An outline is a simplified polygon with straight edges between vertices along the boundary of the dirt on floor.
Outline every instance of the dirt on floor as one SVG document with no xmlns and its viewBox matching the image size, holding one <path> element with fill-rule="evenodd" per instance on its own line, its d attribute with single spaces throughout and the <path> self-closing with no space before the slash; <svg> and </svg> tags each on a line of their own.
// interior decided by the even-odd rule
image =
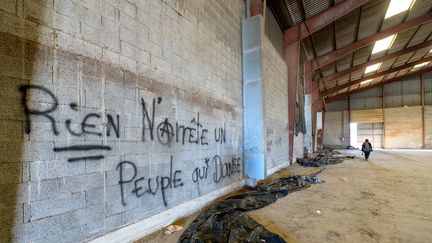
<svg viewBox="0 0 432 243">
<path fill-rule="evenodd" d="M 432 151 L 425 151 L 377 150 L 372 153 L 368 162 L 363 160 L 358 150 L 341 151 L 347 154 L 357 155 L 357 159 L 347 160 L 340 164 L 330 165 L 317 176 L 326 182 L 291 194 L 264 208 L 248 213 L 251 217 L 271 231 L 280 235 L 288 242 L 432 242 Z M 162 231 L 158 231 L 136 242 L 176 242 L 183 231 L 176 232 L 165 236 Z M 306 174 L 311 172 L 298 166 L 294 166 L 284 174 Z M 186 227 L 197 216 L 198 212 L 175 223 Z"/>
</svg>

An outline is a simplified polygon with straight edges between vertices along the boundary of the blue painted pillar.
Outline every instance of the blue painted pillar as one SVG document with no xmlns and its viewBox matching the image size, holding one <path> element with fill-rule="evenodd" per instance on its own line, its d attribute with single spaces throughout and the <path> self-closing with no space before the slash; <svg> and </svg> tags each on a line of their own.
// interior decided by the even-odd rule
<svg viewBox="0 0 432 243">
<path fill-rule="evenodd" d="M 242 37 L 243 59 L 243 80 L 244 128 L 244 150 L 245 172 L 249 183 L 253 185 L 258 180 L 266 178 L 265 152 L 265 120 L 264 116 L 265 112 L 264 103 L 265 98 L 264 93 L 264 86 L 262 74 L 263 63 L 262 60 L 262 15 L 256 15 L 256 16 L 244 19 L 242 23 Z"/>
</svg>

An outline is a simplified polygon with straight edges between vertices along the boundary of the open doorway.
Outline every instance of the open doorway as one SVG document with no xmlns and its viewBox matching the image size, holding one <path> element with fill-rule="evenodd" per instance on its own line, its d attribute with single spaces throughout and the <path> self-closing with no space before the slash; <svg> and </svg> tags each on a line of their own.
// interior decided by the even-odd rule
<svg viewBox="0 0 432 243">
<path fill-rule="evenodd" d="M 357 123 L 350 123 L 350 145 L 354 147 L 358 148 L 358 146 L 357 139 L 358 141 L 357 134 Z"/>
<path fill-rule="evenodd" d="M 368 139 L 374 148 L 382 148 L 383 134 L 383 123 L 359 123 L 357 127 L 357 142 L 361 147 L 361 145 L 365 139 Z"/>
</svg>

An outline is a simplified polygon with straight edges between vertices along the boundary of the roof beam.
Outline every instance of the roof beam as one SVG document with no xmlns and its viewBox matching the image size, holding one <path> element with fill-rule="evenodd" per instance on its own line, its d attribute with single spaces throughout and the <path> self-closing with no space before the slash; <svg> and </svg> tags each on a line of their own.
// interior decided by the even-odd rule
<svg viewBox="0 0 432 243">
<path fill-rule="evenodd" d="M 286 31 L 290 32 L 290 29 L 295 28 L 293 29 L 300 28 L 300 32 L 297 40 L 302 40 L 314 33 L 320 30 L 326 26 L 356 9 L 360 7 L 370 0 L 345 0 L 338 3 L 324 11 L 309 18 L 303 22 L 296 25 L 286 30 Z M 294 31 L 295 34 L 297 31 Z"/>
<path fill-rule="evenodd" d="M 327 83 L 330 82 L 334 81 L 340 78 L 348 75 L 356 71 L 361 69 L 365 69 L 368 66 L 379 63 L 407 54 L 427 47 L 432 46 L 432 38 L 431 40 L 420 43 L 420 44 L 409 47 L 378 58 L 369 61 L 338 72 L 322 78 L 322 81 Z"/>
<path fill-rule="evenodd" d="M 427 67 L 429 68 L 422 69 L 418 71 L 410 73 L 397 77 L 386 80 L 383 81 L 372 85 L 367 86 L 363 88 L 359 88 L 352 91 L 343 93 L 332 97 L 326 98 L 325 97 L 325 102 L 326 104 L 338 100 L 342 98 L 353 94 L 356 93 L 370 89 L 388 84 L 394 82 L 400 81 L 404 81 L 404 79 L 411 78 L 409 77 L 420 75 L 420 74 L 432 71 L 432 67 Z"/>
<path fill-rule="evenodd" d="M 367 80 L 377 78 L 382 76 L 414 66 L 415 65 L 430 61 L 432 61 L 432 56 L 429 56 L 431 57 L 421 59 L 416 61 L 405 64 L 391 69 L 380 72 L 377 73 L 372 75 L 366 76 L 362 78 L 348 82 L 338 86 L 330 88 L 322 92 L 321 91 L 322 96 L 326 96 L 333 93 L 341 90 L 352 85 L 354 85 L 362 82 Z"/>
<path fill-rule="evenodd" d="M 432 20 L 432 12 L 429 12 L 426 14 L 418 17 L 385 30 L 380 32 L 376 34 L 360 40 L 341 48 L 319 57 L 315 58 L 315 61 L 312 63 L 314 71 L 326 65 L 336 61 L 341 58 L 366 46 L 374 42 L 384 38 L 391 35 L 407 30 L 414 27 L 428 22 Z"/>
</svg>

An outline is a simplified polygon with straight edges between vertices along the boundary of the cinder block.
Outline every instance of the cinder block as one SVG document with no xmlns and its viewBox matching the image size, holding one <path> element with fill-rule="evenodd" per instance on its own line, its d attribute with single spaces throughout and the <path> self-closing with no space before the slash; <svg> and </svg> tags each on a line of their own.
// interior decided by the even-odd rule
<svg viewBox="0 0 432 243">
<path fill-rule="evenodd" d="M 62 198 L 52 199 L 43 200 L 34 202 L 31 203 L 31 219 L 32 221 L 48 217 L 50 216 L 62 214 L 67 212 L 85 207 L 85 197 L 83 193 L 74 193 L 76 194 L 71 194 L 63 196 Z"/>
<path fill-rule="evenodd" d="M 33 202 L 41 200 L 50 199 L 58 197 L 60 193 L 59 188 L 59 179 L 54 179 L 52 180 L 44 180 L 36 182 L 31 182 L 30 185 L 30 202 Z"/>
<path fill-rule="evenodd" d="M 104 30 L 102 34 L 103 38 L 103 44 L 104 46 L 112 51 L 119 53 L 120 51 L 120 31 L 119 24 L 117 23 L 112 22 L 109 20 L 105 20 L 104 18 Z"/>
<path fill-rule="evenodd" d="M 172 71 L 172 67 L 171 63 L 168 62 L 155 56 L 151 56 L 151 66 L 158 69 L 166 72 L 169 73 Z"/>
<path fill-rule="evenodd" d="M 3 75 L 15 78 L 21 78 L 23 77 L 22 72 L 23 74 L 21 67 L 22 67 L 20 63 L 22 62 L 22 60 L 17 58 L 6 56 L 2 56 L 2 58 L 0 60 L 0 72 Z"/>
<path fill-rule="evenodd" d="M 100 14 L 95 12 L 94 11 L 89 9 L 85 9 L 82 13 L 81 18 L 81 23 L 84 23 L 94 27 L 97 28 L 101 26 L 102 18 Z"/>
<path fill-rule="evenodd" d="M 23 137 L 23 131 L 24 133 L 23 126 L 23 122 L 21 121 L 10 121 L 0 120 L 0 141 L 22 141 Z"/>
<path fill-rule="evenodd" d="M 88 222 L 87 225 L 88 233 L 90 237 L 100 235 L 104 232 L 108 232 L 112 230 L 121 226 L 121 214 L 117 214 L 106 218 L 105 220 Z"/>
<path fill-rule="evenodd" d="M 137 37 L 137 33 L 125 28 L 121 28 L 120 31 L 120 40 L 129 44 L 130 45 L 136 45 L 138 41 Z"/>
<path fill-rule="evenodd" d="M 104 97 L 105 101 L 105 109 L 109 111 L 111 111 L 115 113 L 121 113 L 123 110 L 123 103 L 119 101 L 122 100 L 121 98 L 112 96 L 106 96 Z"/>
<path fill-rule="evenodd" d="M 23 216 L 22 218 L 23 212 L 23 204 L 18 204 L 12 206 L 0 208 L 0 224 L 1 228 L 6 229 L 12 229 L 14 224 L 15 225 L 22 224 L 23 222 Z"/>
<path fill-rule="evenodd" d="M 137 22 L 135 19 L 122 12 L 121 11 L 119 15 L 120 17 L 120 23 L 123 28 L 125 28 L 129 29 L 129 30 L 134 32 L 138 29 Z"/>
<path fill-rule="evenodd" d="M 46 237 L 32 241 L 33 243 L 37 243 L 54 242 L 63 242 L 64 240 L 63 241 L 63 236 L 61 232 L 53 235 L 50 235 Z"/>
<path fill-rule="evenodd" d="M 22 177 L 22 182 L 29 182 L 30 180 L 30 163 L 28 162 L 23 162 L 22 165 L 22 171 L 21 169 Z"/>
<path fill-rule="evenodd" d="M 136 70 L 137 62 L 137 60 L 133 59 L 130 58 L 122 55 L 120 55 L 120 66 L 125 69 L 132 70 Z"/>
<path fill-rule="evenodd" d="M 36 181 L 46 179 L 60 178 L 65 177 L 84 174 L 85 172 L 85 161 L 78 161 L 70 163 L 65 160 L 52 160 L 50 161 L 38 161 L 30 163 L 30 175 L 31 181 Z"/>
<path fill-rule="evenodd" d="M 97 2 L 89 0 L 84 0 L 86 1 L 81 1 L 80 4 L 85 7 L 95 12 L 97 12 L 101 11 L 101 7 L 99 2 L 95 1 Z"/>
<path fill-rule="evenodd" d="M 104 172 L 104 164 L 103 160 L 87 160 L 85 161 L 86 165 L 86 174 L 94 173 L 99 172 L 97 173 L 102 173 L 103 170 Z"/>
<path fill-rule="evenodd" d="M 28 0 L 24 1 L 24 16 L 29 19 L 33 19 L 38 21 L 36 22 L 42 23 L 47 26 L 52 27 L 53 15 L 52 11 L 44 6 L 39 4 L 38 2 L 31 0 Z"/>
<path fill-rule="evenodd" d="M 66 177 L 61 179 L 60 187 L 60 191 L 63 193 L 69 193 L 76 192 L 85 191 L 97 188 L 100 188 L 104 186 L 104 181 L 103 174 L 99 173 L 91 173 L 93 174 L 88 174 L 76 176 Z"/>
<path fill-rule="evenodd" d="M 101 203 L 102 204 L 99 204 L 92 206 L 86 208 L 86 222 L 94 222 L 102 220 L 105 218 L 105 209 L 106 209 L 105 205 Z"/>
<path fill-rule="evenodd" d="M 136 114 L 140 112 L 141 110 L 141 108 L 137 102 L 138 101 L 126 99 L 123 99 L 124 103 L 124 108 L 123 112 L 127 113 Z"/>
<path fill-rule="evenodd" d="M 108 186 L 107 189 L 106 201 L 107 211 L 106 210 L 107 216 L 111 216 L 119 213 L 124 212 L 133 208 L 139 207 L 141 203 L 141 199 L 134 196 L 131 196 L 125 197 L 125 201 L 126 205 L 123 205 L 122 203 L 120 191 L 120 187 L 117 185 L 113 186 Z"/>
<path fill-rule="evenodd" d="M 16 35 L 16 34 L 18 31 L 22 31 L 23 29 L 22 25 L 19 24 L 22 23 L 20 18 L 13 14 L 1 11 L 3 12 L 0 13 L 0 17 L 3 21 L 1 26 L 0 24 L 0 30 L 3 32 Z"/>
<path fill-rule="evenodd" d="M 146 205 L 132 209 L 129 210 L 123 213 L 122 222 L 122 224 L 126 224 L 126 225 L 134 223 L 149 216 L 161 211 L 165 208 L 162 202 L 155 202 L 155 200 L 150 200 L 150 198 L 147 198 L 144 202 Z"/>
<path fill-rule="evenodd" d="M 107 186 L 119 186 L 119 182 L 120 178 L 119 174 L 119 170 L 115 169 L 115 170 L 106 171 L 106 182 L 105 182 Z M 128 177 L 126 178 L 132 178 L 133 174 L 133 170 L 129 168 L 124 170 L 123 172 L 125 176 L 125 179 L 127 175 Z M 120 164 L 120 161 L 119 162 Z"/>
<path fill-rule="evenodd" d="M 59 13 L 58 12 L 55 16 L 56 21 L 55 22 L 55 27 L 59 29 L 63 32 L 71 34 L 77 34 L 79 31 L 79 21 L 76 19 L 70 18 L 66 16 Z"/>
<path fill-rule="evenodd" d="M 81 226 L 79 226 L 79 227 L 64 231 L 63 232 L 62 236 L 63 242 L 67 243 L 82 242 L 86 238 L 88 233 L 87 230 L 87 226 L 85 225 Z"/>
<path fill-rule="evenodd" d="M 101 91 L 97 92 L 89 91 L 84 91 L 85 102 L 84 103 L 85 107 L 90 108 L 100 109 L 102 107 L 103 101 L 103 97 L 101 93 Z"/>
<path fill-rule="evenodd" d="M 23 242 L 34 241 L 55 235 L 62 230 L 61 225 L 56 220 L 57 218 L 52 217 L 50 218 L 28 222 L 30 223 L 15 225 L 14 230 L 13 241 L 19 242 Z"/>
<path fill-rule="evenodd" d="M 121 162 L 124 158 L 123 156 L 115 155 L 113 156 L 106 156 L 104 160 L 105 162 L 105 171 L 108 171 L 115 170 L 119 162 Z"/>
<path fill-rule="evenodd" d="M 105 95 L 116 97 L 122 97 L 122 94 L 123 88 L 120 84 L 108 81 L 106 81 L 105 84 Z"/>
<path fill-rule="evenodd" d="M 119 10 L 123 13 L 127 14 L 128 15 L 132 18 L 135 18 L 137 13 L 136 6 L 128 1 L 122 0 L 119 4 Z"/>
<path fill-rule="evenodd" d="M 135 102 L 135 105 L 139 105 L 140 103 L 136 101 L 137 99 L 137 89 L 135 88 L 123 87 L 122 89 L 122 93 L 123 97 L 127 99 Z M 132 84 L 133 82 L 134 84 L 134 77 L 131 77 L 131 74 L 129 78 L 127 78 L 127 82 Z M 126 81 L 126 76 L 125 78 L 125 83 Z"/>
<path fill-rule="evenodd" d="M 0 9 L 7 12 L 14 14 L 16 13 L 16 9 L 17 5 L 16 0 L 4 0 L 6 1 L 1 1 L 0 5 Z"/>
<path fill-rule="evenodd" d="M 82 35 L 84 39 L 94 44 L 95 44 L 99 45 L 101 42 L 102 30 L 99 26 L 99 28 L 94 28 L 96 27 L 88 25 L 85 23 L 81 22 L 80 29 L 81 35 Z"/>
<path fill-rule="evenodd" d="M 142 128 L 128 127 L 124 128 L 125 140 L 130 141 L 141 141 L 142 137 Z"/>
<path fill-rule="evenodd" d="M 29 198 L 29 187 L 28 183 L 18 183 L 14 184 L 0 185 L 0 193 L 2 196 L 3 201 L 0 201 L 0 207 L 11 206 L 17 204 L 25 203 L 28 202 Z"/>
<path fill-rule="evenodd" d="M 61 225 L 61 229 L 63 230 L 72 229 L 86 224 L 86 214 L 87 210 L 84 208 L 80 208 L 82 209 L 72 210 L 57 216 L 52 217 L 56 219 L 57 223 Z"/>
<path fill-rule="evenodd" d="M 90 42 L 86 41 L 83 40 L 80 44 L 81 44 L 81 50 L 82 54 L 92 59 L 99 60 L 101 59 L 102 55 L 102 46 L 94 44 Z"/>
<path fill-rule="evenodd" d="M 22 160 L 25 161 L 36 161 L 53 160 L 55 157 L 54 152 L 51 152 L 54 144 L 51 142 L 31 142 L 33 143 L 28 143 L 23 146 L 22 151 Z"/>
<path fill-rule="evenodd" d="M 92 206 L 99 204 L 104 204 L 105 195 L 105 191 L 104 188 L 97 188 L 95 189 L 87 190 L 85 193 L 87 207 Z"/>
<path fill-rule="evenodd" d="M 102 2 L 103 15 L 105 18 L 115 22 L 119 20 L 118 11 L 118 9 L 117 9 L 112 5 L 111 4 L 104 1 L 105 2 Z"/>
</svg>

